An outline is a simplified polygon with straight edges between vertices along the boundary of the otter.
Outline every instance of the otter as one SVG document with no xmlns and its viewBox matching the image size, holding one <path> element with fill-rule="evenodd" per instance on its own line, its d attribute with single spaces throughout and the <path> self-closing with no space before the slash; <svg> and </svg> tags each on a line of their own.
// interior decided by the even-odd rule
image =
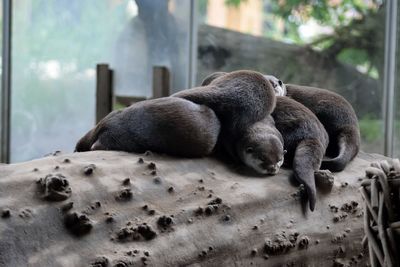
<svg viewBox="0 0 400 267">
<path fill-rule="evenodd" d="M 282 92 L 291 98 L 303 104 L 313 112 L 324 126 L 329 136 L 330 141 L 327 150 L 327 156 L 332 158 L 322 160 L 321 169 L 327 169 L 334 172 L 338 172 L 344 170 L 348 163 L 355 158 L 359 151 L 361 140 L 357 117 L 353 108 L 349 102 L 341 96 L 329 90 L 319 88 L 289 84 L 285 84 L 277 78 L 271 75 L 265 75 L 277 90 Z"/>
<path fill-rule="evenodd" d="M 264 75 L 265 78 L 268 79 L 273 86 L 276 94 L 278 96 L 285 96 L 287 95 L 286 86 L 281 80 L 276 77 L 272 75 Z"/>
<path fill-rule="evenodd" d="M 300 103 L 290 98 L 281 96 L 277 96 L 277 102 L 276 107 L 272 114 L 272 116 L 275 122 L 275 126 L 282 135 L 284 142 L 284 148 L 287 152 L 284 161 L 284 166 L 288 167 L 292 166 L 296 179 L 300 181 L 305 186 L 309 200 L 309 206 L 311 211 L 315 210 L 316 196 L 315 174 L 319 171 L 323 157 L 326 151 L 329 141 L 329 137 L 324 127 L 315 115 L 306 107 Z"/>
<path fill-rule="evenodd" d="M 272 118 L 268 117 L 261 121 L 249 127 L 247 133 L 243 137 L 239 139 L 236 145 L 239 154 L 244 163 L 260 173 L 265 174 L 275 174 L 279 169 L 282 164 L 286 167 L 292 167 L 296 179 L 305 186 L 309 200 L 309 206 L 311 211 L 315 210 L 316 196 L 316 188 L 315 179 L 325 179 L 324 175 L 330 178 L 328 173 L 321 173 L 320 166 L 327 147 L 329 140 L 328 134 L 319 120 L 310 110 L 300 103 L 287 97 L 277 96 L 275 109 L 272 113 Z M 267 166 L 266 162 L 271 162 Z"/>
<path fill-rule="evenodd" d="M 287 96 L 301 103 L 313 112 L 324 126 L 329 136 L 330 141 L 326 153 L 331 158 L 322 160 L 321 169 L 326 169 L 334 172 L 338 172 L 344 170 L 348 163 L 355 158 L 359 151 L 361 140 L 357 117 L 354 110 L 349 102 L 341 96 L 331 91 L 319 88 L 303 86 L 291 84 L 285 84 L 280 80 L 274 76 L 270 75 L 264 75 L 265 78 L 269 80 L 273 87 L 277 96 Z M 213 79 L 227 74 L 223 72 L 217 72 L 207 76 L 203 83 L 208 84 L 212 83 Z"/>
<path fill-rule="evenodd" d="M 250 126 L 245 132 L 241 138 L 239 138 L 235 145 L 236 152 L 242 163 L 251 168 L 260 174 L 273 175 L 277 174 L 284 161 L 284 154 L 286 153 L 283 143 L 284 143 L 282 135 L 276 128 L 273 118 L 270 115 L 262 120 Z"/>
<path fill-rule="evenodd" d="M 148 150 L 175 156 L 190 157 L 199 157 L 206 156 L 212 153 L 217 142 L 220 131 L 220 122 L 213 110 L 203 105 L 196 104 L 185 99 L 165 97 L 156 99 L 139 102 L 132 105 L 122 110 L 112 112 L 104 118 L 77 143 L 75 151 L 79 152 L 93 150 L 117 150 L 131 152 L 142 153 Z"/>
<path fill-rule="evenodd" d="M 234 151 L 230 153 L 231 159 L 239 163 L 242 163 L 260 174 L 267 175 L 275 175 L 279 170 L 283 162 L 284 156 L 283 141 L 282 136 L 279 131 L 275 128 L 274 121 L 272 117 L 268 115 L 263 119 L 249 126 L 238 139 L 234 142 Z M 211 84 L 218 78 L 227 74 L 226 72 L 215 72 L 208 76 L 202 81 L 201 86 L 207 86 Z M 279 93 L 275 91 L 275 95 Z"/>
<path fill-rule="evenodd" d="M 333 92 L 324 89 L 288 84 L 286 86 L 287 96 L 301 103 L 310 109 L 318 118 L 324 126 L 329 135 L 330 141 L 327 151 L 327 156 L 332 157 L 329 159 L 324 159 L 320 169 L 327 169 L 334 172 L 338 172 L 344 170 L 348 163 L 355 158 L 359 151 L 361 140 L 357 117 L 353 108 L 349 102 L 341 96 Z"/>
<path fill-rule="evenodd" d="M 222 75 L 216 75 L 209 85 L 181 91 L 172 95 L 172 97 L 176 97 L 183 98 L 198 104 L 206 105 L 214 111 L 221 123 L 221 130 L 219 140 L 216 144 L 231 157 L 237 157 L 233 147 L 237 141 L 251 125 L 263 119 L 272 112 L 275 107 L 275 94 L 271 84 L 263 75 L 257 72 L 244 70 L 236 71 Z"/>
<path fill-rule="evenodd" d="M 272 85 L 276 96 L 284 96 L 286 95 L 285 86 L 282 82 L 274 76 L 270 75 L 264 75 L 264 79 L 265 78 L 270 81 L 271 85 Z M 201 82 L 201 86 L 206 86 L 212 83 L 215 79 L 225 75 L 228 73 L 226 72 L 216 72 L 206 76 L 206 78 Z"/>
<path fill-rule="evenodd" d="M 276 106 L 272 113 L 272 117 L 276 124 L 271 124 L 271 120 L 266 117 L 263 120 L 248 127 L 246 132 L 243 133 L 242 138 L 237 139 L 236 147 L 239 155 L 245 164 L 262 173 L 274 173 L 278 164 L 282 159 L 282 153 L 275 141 L 270 143 L 272 147 L 264 140 L 272 137 L 269 131 L 275 131 L 274 128 L 281 134 L 283 141 L 283 148 L 287 152 L 284 158 L 284 166 L 288 167 L 292 166 L 295 177 L 305 186 L 309 200 L 309 206 L 312 211 L 315 209 L 316 197 L 316 190 L 315 179 L 316 175 L 320 176 L 319 171 L 323 157 L 329 142 L 328 134 L 324 127 L 318 119 L 308 108 L 292 99 L 282 96 L 276 96 Z M 216 81 L 230 75 L 225 73 L 221 72 L 207 77 L 203 82 L 203 84 L 213 85 Z M 256 159 L 262 159 L 265 155 L 276 158 L 270 166 L 276 166 L 275 169 L 262 168 L 263 163 Z M 275 87 L 282 95 L 282 89 L 278 88 L 279 81 Z M 263 132 L 268 129 L 266 134 Z"/>
</svg>

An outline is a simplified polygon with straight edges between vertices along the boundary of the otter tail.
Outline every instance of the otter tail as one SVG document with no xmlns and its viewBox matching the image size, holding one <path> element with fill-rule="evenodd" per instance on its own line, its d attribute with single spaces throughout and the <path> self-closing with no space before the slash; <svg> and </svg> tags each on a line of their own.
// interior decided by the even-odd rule
<svg viewBox="0 0 400 267">
<path fill-rule="evenodd" d="M 343 170 L 352 159 L 358 154 L 360 145 L 360 135 L 356 127 L 349 127 L 349 128 L 342 130 L 338 137 L 338 141 L 339 153 L 335 158 L 323 160 L 321 167 L 321 169 L 325 169 L 329 170 L 333 172 L 339 172 Z"/>
<path fill-rule="evenodd" d="M 109 122 L 110 121 L 111 121 L 113 117 L 122 112 L 120 111 L 122 110 L 115 110 L 108 114 L 107 116 L 100 120 L 98 124 L 81 138 L 76 145 L 75 148 L 74 152 L 81 152 L 95 150 L 105 150 L 104 146 L 102 146 L 98 140 L 100 134 L 107 130 L 107 126 Z"/>
<path fill-rule="evenodd" d="M 316 188 L 315 181 L 314 172 L 318 170 L 321 163 L 321 160 L 325 152 L 325 150 L 322 145 L 318 140 L 311 139 L 307 139 L 300 142 L 296 149 L 293 161 L 293 169 L 296 179 L 305 186 L 309 202 L 309 207 L 311 211 L 314 211 L 316 202 Z"/>
<path fill-rule="evenodd" d="M 96 134 L 96 131 L 97 127 L 96 127 L 85 134 L 78 142 L 75 147 L 74 153 L 75 152 L 81 152 L 90 151 L 92 146 L 95 142 L 95 139 L 97 139 L 98 134 Z"/>
</svg>

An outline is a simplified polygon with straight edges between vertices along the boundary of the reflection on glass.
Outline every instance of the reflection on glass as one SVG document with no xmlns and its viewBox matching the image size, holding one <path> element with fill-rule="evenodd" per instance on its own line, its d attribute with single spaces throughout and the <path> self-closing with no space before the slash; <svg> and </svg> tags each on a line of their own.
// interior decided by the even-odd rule
<svg viewBox="0 0 400 267">
<path fill-rule="evenodd" d="M 117 35 L 134 15 L 132 10 L 133 0 L 114 1 L 110 0 L 83 1 L 60 0 L 56 1 L 38 0 L 27 0 L 25 1 L 13 1 L 12 96 L 11 161 L 15 162 L 40 157 L 55 150 L 72 151 L 75 143 L 81 135 L 94 125 L 95 99 L 95 64 L 102 62 L 110 62 L 114 52 L 115 42 Z"/>
<path fill-rule="evenodd" d="M 320 87 L 332 90 L 344 96 L 353 106 L 359 118 L 362 137 L 362 149 L 368 152 L 383 153 L 382 92 L 384 41 L 385 10 L 382 1 L 367 0 L 363 1 L 342 1 L 332 0 L 312 1 L 232 0 L 199 0 L 199 17 L 197 83 L 210 73 L 217 71 L 230 71 L 240 69 L 251 69 L 277 76 L 286 83 L 290 83 Z"/>
<path fill-rule="evenodd" d="M 153 66 L 164 66 L 168 68 L 172 76 L 172 88 L 173 92 L 187 88 L 189 75 L 188 71 L 189 67 L 189 37 L 190 1 L 182 0 L 135 0 L 137 13 L 131 18 L 117 38 L 116 49 L 116 55 L 114 64 L 115 72 L 115 90 L 117 95 L 125 95 L 139 97 L 143 96 L 148 97 L 152 97 L 152 70 Z"/>
</svg>

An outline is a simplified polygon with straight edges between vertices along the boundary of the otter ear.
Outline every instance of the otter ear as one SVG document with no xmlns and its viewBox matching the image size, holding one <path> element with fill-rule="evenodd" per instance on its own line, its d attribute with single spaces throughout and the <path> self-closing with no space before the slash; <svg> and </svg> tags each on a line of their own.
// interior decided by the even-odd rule
<svg viewBox="0 0 400 267">
<path fill-rule="evenodd" d="M 283 150 L 283 151 L 284 156 L 287 152 L 287 150 Z"/>
<path fill-rule="evenodd" d="M 252 153 L 253 152 L 253 148 L 251 147 L 247 147 L 246 149 L 246 153 Z"/>
</svg>

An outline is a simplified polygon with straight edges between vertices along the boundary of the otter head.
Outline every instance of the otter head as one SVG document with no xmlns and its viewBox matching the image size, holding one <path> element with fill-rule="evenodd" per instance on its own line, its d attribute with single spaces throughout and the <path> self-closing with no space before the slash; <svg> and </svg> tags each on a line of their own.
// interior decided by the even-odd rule
<svg viewBox="0 0 400 267">
<path fill-rule="evenodd" d="M 265 133 L 253 133 L 250 135 L 246 136 L 240 140 L 238 147 L 238 154 L 244 164 L 257 172 L 261 174 L 268 175 L 273 175 L 277 174 L 284 161 L 284 155 L 286 152 L 283 148 L 283 144 L 281 139 L 274 135 Z"/>
<path fill-rule="evenodd" d="M 270 81 L 270 82 L 274 89 L 276 96 L 286 96 L 286 87 L 284 83 L 280 80 L 274 76 L 270 75 L 264 75 L 264 78 Z"/>
<path fill-rule="evenodd" d="M 263 75 L 265 79 L 266 79 L 270 82 L 274 89 L 276 96 L 286 96 L 286 87 L 284 83 L 276 77 L 272 75 Z M 227 74 L 227 72 L 216 72 L 209 75 L 202 81 L 201 86 L 206 86 L 211 84 L 214 80 Z"/>
</svg>

